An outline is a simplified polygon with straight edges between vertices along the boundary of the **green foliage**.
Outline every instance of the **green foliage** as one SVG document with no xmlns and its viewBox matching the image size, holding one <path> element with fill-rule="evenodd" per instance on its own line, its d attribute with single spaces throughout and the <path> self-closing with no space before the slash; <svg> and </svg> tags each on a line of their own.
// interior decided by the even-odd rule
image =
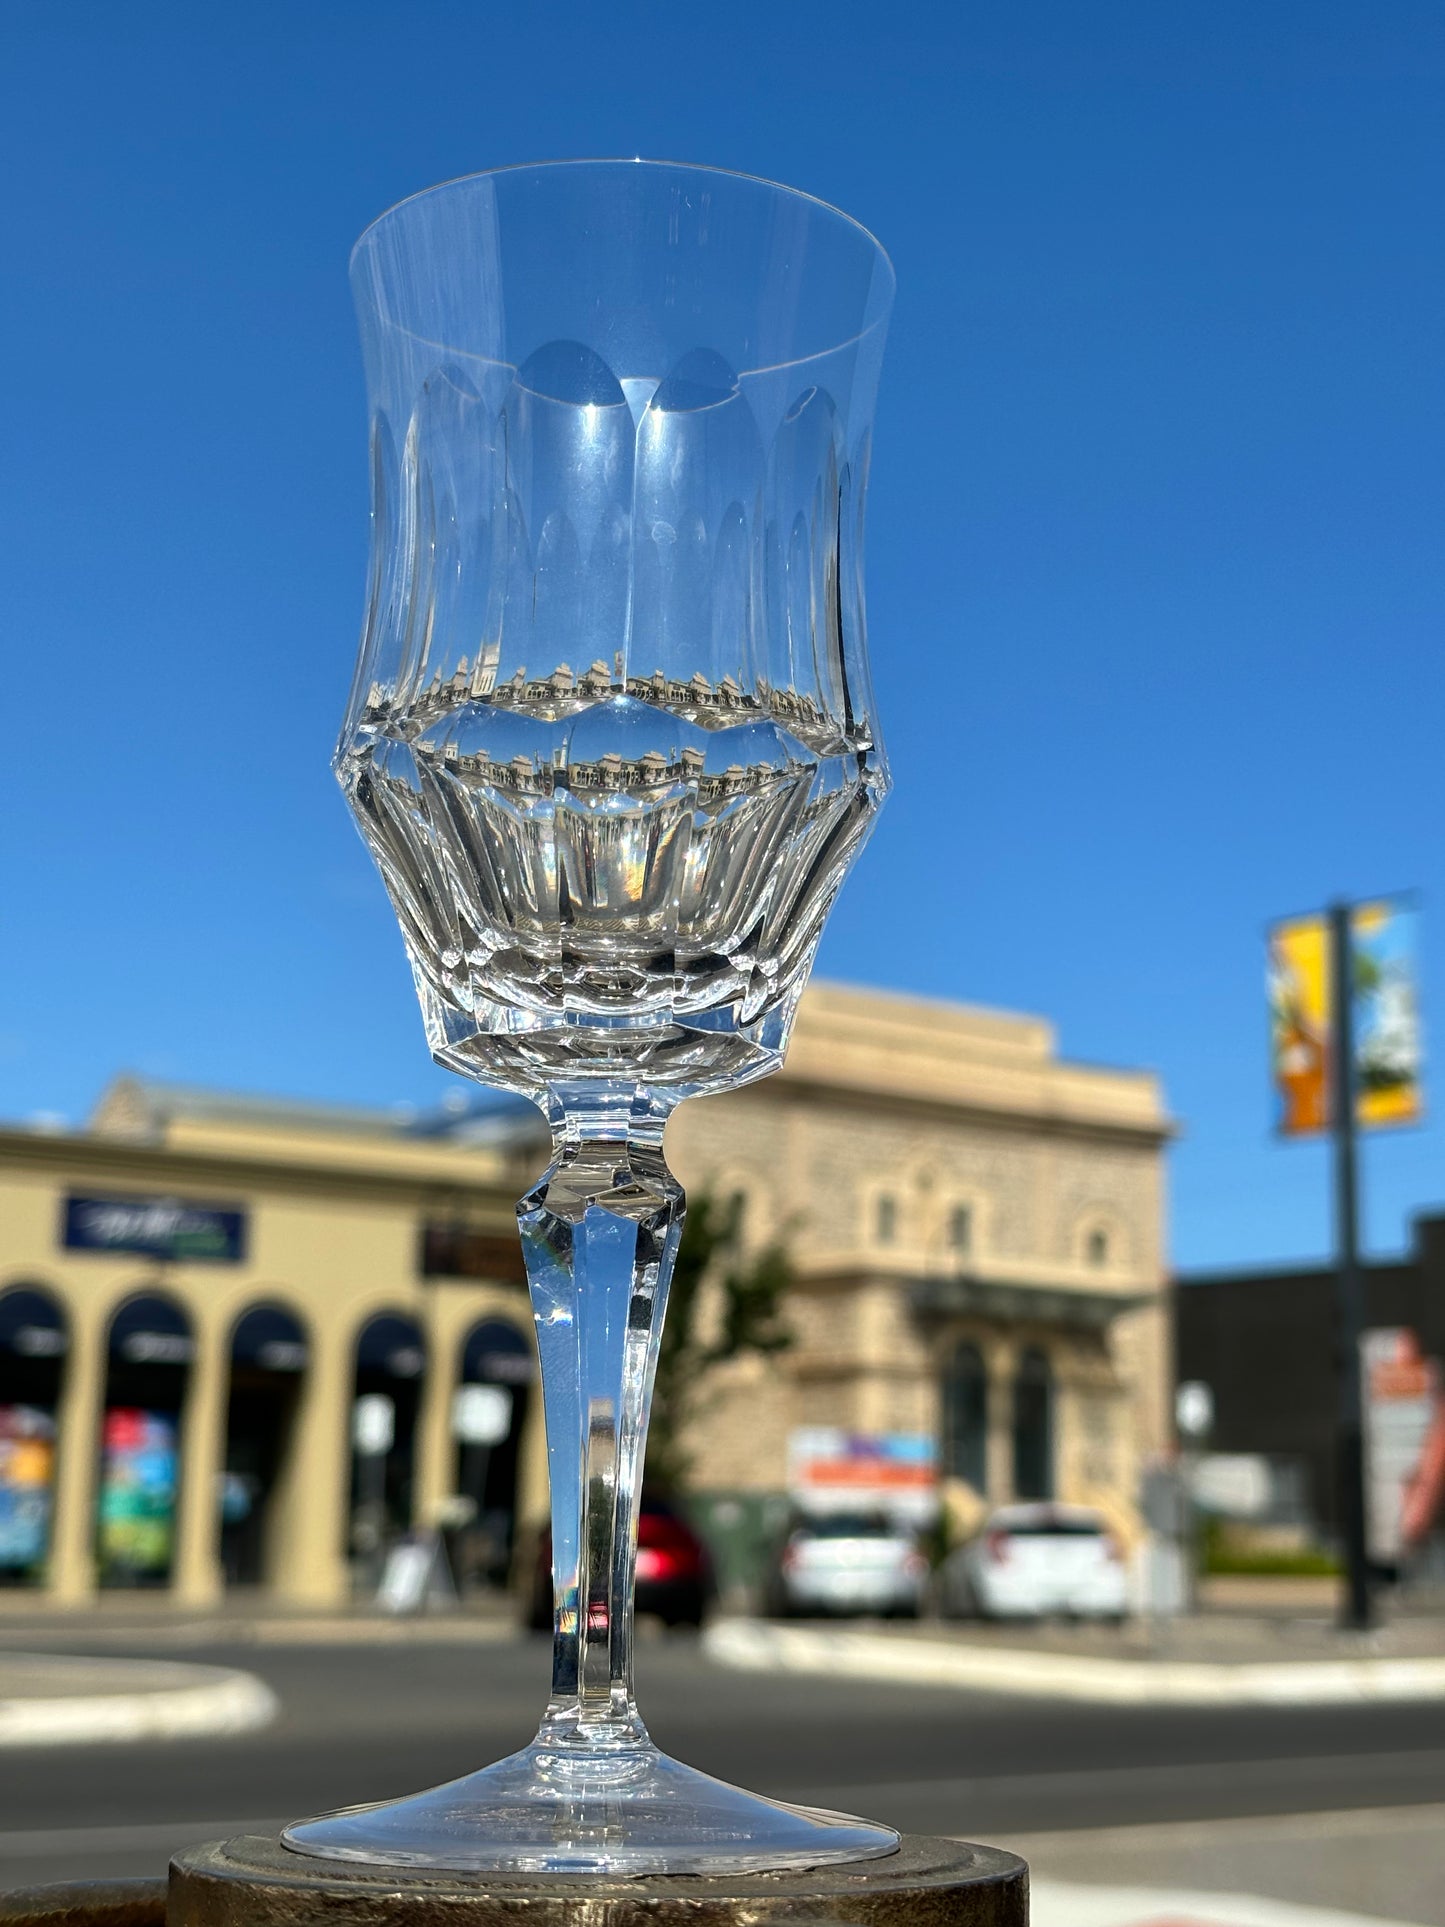
<svg viewBox="0 0 1445 1927">
<path fill-rule="evenodd" d="M 1314 1547 L 1286 1548 L 1249 1547 L 1232 1542 L 1224 1522 L 1212 1518 L 1205 1523 L 1201 1546 L 1201 1569 L 1208 1576 L 1311 1577 L 1337 1576 L 1341 1570 L 1338 1558 L 1330 1552 Z"/>
<path fill-rule="evenodd" d="M 723 1203 L 707 1193 L 689 1199 L 662 1333 L 646 1456 L 646 1476 L 674 1488 L 685 1484 L 692 1464 L 682 1441 L 689 1427 L 705 1408 L 706 1380 L 722 1363 L 748 1353 L 775 1354 L 794 1343 L 781 1307 L 793 1275 L 785 1246 L 778 1241 L 750 1254 L 743 1248 L 743 1199 L 736 1195 Z M 703 1337 L 700 1314 L 707 1285 L 715 1284 L 721 1300 L 715 1329 Z"/>
</svg>

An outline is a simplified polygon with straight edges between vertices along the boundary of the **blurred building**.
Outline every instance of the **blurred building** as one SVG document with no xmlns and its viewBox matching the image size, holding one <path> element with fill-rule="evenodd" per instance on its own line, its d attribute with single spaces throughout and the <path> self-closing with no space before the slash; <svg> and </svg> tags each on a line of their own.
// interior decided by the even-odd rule
<svg viewBox="0 0 1445 1927">
<path fill-rule="evenodd" d="M 1215 1452 L 1259 1455 L 1296 1478 L 1302 1516 L 1320 1535 L 1332 1536 L 1337 1524 L 1335 1276 L 1331 1267 L 1300 1267 L 1183 1274 L 1177 1281 L 1174 1316 L 1177 1378 L 1210 1385 L 1215 1412 L 1208 1446 Z M 1411 1252 L 1398 1260 L 1365 1263 L 1365 1328 L 1413 1331 L 1425 1356 L 1445 1361 L 1445 1212 L 1415 1218 Z"/>
<path fill-rule="evenodd" d="M 480 1568 L 501 1572 L 520 1528 L 545 1513 L 546 1458 L 513 1204 L 545 1162 L 545 1141 L 531 1107 L 504 1108 L 425 1132 L 393 1115 L 243 1097 L 120 1078 L 80 1134 L 0 1131 L 0 1576 L 37 1582 L 59 1601 L 83 1601 L 100 1585 L 159 1584 L 190 1605 L 215 1599 L 230 1582 L 317 1604 L 343 1600 L 388 1534 L 470 1511 Z M 934 1442 L 950 1507 L 965 1516 L 1013 1496 L 1095 1502 L 1127 1525 L 1140 1461 L 1168 1438 L 1169 1374 L 1162 1247 L 1164 1111 L 1153 1077 L 1064 1063 L 1041 1020 L 818 985 L 805 994 L 786 1070 L 744 1091 L 683 1106 L 668 1129 L 670 1161 L 688 1188 L 744 1197 L 749 1239 L 786 1238 L 796 1270 L 789 1351 L 723 1367 L 694 1441 L 697 1495 L 720 1532 L 784 1494 L 790 1439 L 803 1427 Z"/>
</svg>

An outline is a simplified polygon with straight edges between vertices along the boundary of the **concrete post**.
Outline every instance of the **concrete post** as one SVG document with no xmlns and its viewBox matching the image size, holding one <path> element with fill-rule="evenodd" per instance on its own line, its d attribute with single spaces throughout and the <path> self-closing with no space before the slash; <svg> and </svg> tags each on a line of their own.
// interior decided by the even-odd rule
<svg viewBox="0 0 1445 1927">
<path fill-rule="evenodd" d="M 417 1420 L 416 1470 L 412 1525 L 428 1529 L 436 1524 L 440 1503 L 453 1494 L 455 1485 L 455 1448 L 450 1429 L 451 1406 L 459 1374 L 459 1340 L 450 1330 L 451 1321 L 444 1318 L 434 1296 L 424 1310 L 422 1322 L 426 1338 L 426 1372 Z"/>
<path fill-rule="evenodd" d="M 318 1321 L 308 1336 L 308 1359 L 286 1455 L 270 1499 L 266 1571 L 269 1588 L 279 1597 L 300 1604 L 340 1607 L 348 1600 L 349 1576 L 345 1554 L 349 1523 L 350 1425 L 352 1358 L 349 1327 L 337 1329 Z"/>
<path fill-rule="evenodd" d="M 224 1582 L 219 1553 L 220 1525 L 219 1476 L 223 1468 L 230 1365 L 227 1342 L 228 1328 L 217 1320 L 198 1321 L 195 1351 L 190 1367 L 180 1434 L 181 1462 L 176 1531 L 176 1547 L 171 1589 L 173 1602 L 193 1607 L 210 1606 L 224 1597 Z"/>
<path fill-rule="evenodd" d="M 988 1420 L 986 1446 L 987 1496 L 990 1505 L 1007 1504 L 1013 1497 L 1013 1432 L 1015 1349 L 1008 1341 L 1000 1341 L 984 1348 L 988 1377 Z"/>
</svg>

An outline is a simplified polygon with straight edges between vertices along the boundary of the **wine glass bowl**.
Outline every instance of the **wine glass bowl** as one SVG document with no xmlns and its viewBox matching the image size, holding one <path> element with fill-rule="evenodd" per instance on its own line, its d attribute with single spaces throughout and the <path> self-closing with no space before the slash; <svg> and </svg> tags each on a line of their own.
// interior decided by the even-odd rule
<svg viewBox="0 0 1445 1927">
<path fill-rule="evenodd" d="M 390 891 L 413 963 L 433 1054 L 453 1069 L 534 1094 L 557 1079 L 640 1077 L 683 1094 L 719 1089 L 776 1068 L 827 910 L 888 786 L 867 671 L 860 553 L 872 400 L 892 277 L 879 247 L 849 219 L 801 195 L 709 170 L 602 163 L 510 170 L 433 189 L 384 216 L 359 243 L 353 267 L 372 393 L 373 561 L 365 633 L 336 767 Z"/>
<path fill-rule="evenodd" d="M 873 405 L 893 282 L 886 256 L 865 229 L 820 201 L 746 176 L 666 164 L 599 161 L 504 170 L 433 188 L 385 214 L 359 241 L 352 265 L 371 405 L 372 559 L 365 625 L 335 768 L 397 912 L 436 1061 L 537 1100 L 553 1123 L 554 1163 L 518 1209 L 542 1371 L 552 1498 L 554 1625 L 551 1701 L 533 1746 L 449 1787 L 287 1828 L 287 1846 L 328 1857 L 496 1871 L 718 1872 L 818 1864 L 893 1851 L 892 1829 L 758 1798 L 667 1759 L 651 1743 L 633 1697 L 631 1652 L 636 1503 L 652 1380 L 684 1200 L 662 1157 L 662 1125 L 680 1098 L 734 1087 L 777 1068 L 828 911 L 888 788 L 867 665 L 861 548 Z"/>
</svg>

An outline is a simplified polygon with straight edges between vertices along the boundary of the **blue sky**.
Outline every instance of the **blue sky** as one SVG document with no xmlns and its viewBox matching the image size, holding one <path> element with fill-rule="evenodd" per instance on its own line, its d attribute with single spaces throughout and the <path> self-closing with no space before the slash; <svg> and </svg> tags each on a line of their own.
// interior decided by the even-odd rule
<svg viewBox="0 0 1445 1927">
<path fill-rule="evenodd" d="M 352 239 L 387 204 L 440 178 L 520 160 L 625 152 L 713 163 L 784 180 L 843 205 L 884 239 L 901 284 L 880 406 L 869 528 L 870 632 L 897 789 L 825 939 L 827 975 L 1049 1014 L 1070 1056 L 1158 1068 L 1185 1132 L 1172 1160 L 1173 1252 L 1185 1266 L 1306 1256 L 1327 1245 L 1326 1167 L 1318 1148 L 1269 1141 L 1260 929 L 1272 915 L 1409 884 L 1424 892 L 1427 1023 L 1445 1024 L 1441 663 L 1445 294 L 1445 14 L 1436 4 L 1134 4 L 673 6 L 549 4 L 76 5 L 0 0 L 0 381 L 5 385 L 0 628 L 10 700 L 0 858 L 8 938 L 0 950 L 0 1114 L 80 1117 L 114 1069 L 365 1102 L 434 1101 L 453 1081 L 428 1064 L 398 936 L 327 768 L 353 656 L 366 542 L 363 397 L 344 267 Z M 1409 1211 L 1445 1200 L 1441 1125 L 1367 1146 L 1367 1232 L 1377 1250 L 1400 1244 Z"/>
</svg>

